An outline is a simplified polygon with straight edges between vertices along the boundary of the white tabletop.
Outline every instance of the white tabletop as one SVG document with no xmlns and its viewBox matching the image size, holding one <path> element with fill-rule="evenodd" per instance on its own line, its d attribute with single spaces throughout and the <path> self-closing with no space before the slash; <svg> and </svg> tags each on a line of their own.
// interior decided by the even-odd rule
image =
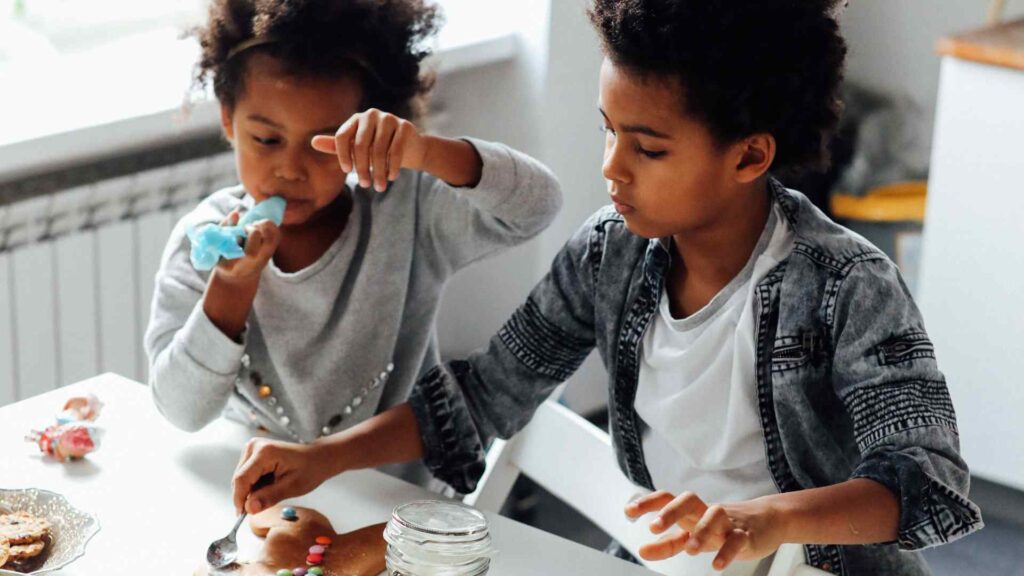
<svg viewBox="0 0 1024 576">
<path fill-rule="evenodd" d="M 159 415 L 143 385 L 109 373 L 0 409 L 0 488 L 41 488 L 64 494 L 73 505 L 97 516 L 102 529 L 89 544 L 85 556 L 56 574 L 67 576 L 136 574 L 189 575 L 203 561 L 207 545 L 227 532 L 235 519 L 229 492 L 231 475 L 250 430 L 223 419 L 192 435 L 174 428 Z M 495 514 L 487 513 L 498 556 L 492 564 L 490 576 L 554 574 L 563 575 L 649 575 L 653 572 Z M 372 470 L 344 473 L 292 503 L 314 508 L 327 515 L 339 533 L 386 521 L 395 505 L 417 499 L 439 497 L 429 491 Z M 106 404 L 98 422 L 106 431 L 101 448 L 84 460 L 62 464 L 43 457 L 34 444 L 22 440 L 27 431 L 47 426 L 68 397 L 92 391 Z M 247 530 L 239 530 L 241 555 L 251 554 L 259 542 Z"/>
</svg>

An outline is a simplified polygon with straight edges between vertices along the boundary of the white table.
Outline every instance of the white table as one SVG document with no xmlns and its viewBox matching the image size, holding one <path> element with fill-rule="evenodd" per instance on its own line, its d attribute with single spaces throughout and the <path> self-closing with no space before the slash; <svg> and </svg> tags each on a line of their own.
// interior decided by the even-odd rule
<svg viewBox="0 0 1024 576">
<path fill-rule="evenodd" d="M 0 488 L 37 487 L 64 494 L 74 506 L 95 514 L 102 528 L 90 543 L 85 556 L 57 574 L 68 576 L 137 574 L 188 575 L 203 561 L 208 544 L 228 531 L 235 519 L 229 491 L 231 475 L 250 430 L 223 419 L 192 435 L 175 429 L 159 415 L 144 386 L 110 373 L 0 408 Z M 489 573 L 494 576 L 553 575 L 651 575 L 649 571 L 572 542 L 488 512 L 493 541 L 500 552 Z M 321 510 L 340 533 L 387 520 L 395 504 L 438 495 L 373 470 L 344 473 L 293 503 Z M 107 430 L 101 448 L 85 460 L 62 464 L 42 457 L 35 445 L 22 440 L 27 431 L 47 425 L 68 397 L 92 391 L 106 404 L 98 422 Z M 239 531 L 241 554 L 251 553 L 259 542 L 245 529 Z"/>
</svg>

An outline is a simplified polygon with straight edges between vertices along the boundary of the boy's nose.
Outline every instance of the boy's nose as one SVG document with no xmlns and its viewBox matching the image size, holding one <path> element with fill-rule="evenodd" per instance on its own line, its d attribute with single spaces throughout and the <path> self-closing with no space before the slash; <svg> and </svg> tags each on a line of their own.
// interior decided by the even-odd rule
<svg viewBox="0 0 1024 576">
<path fill-rule="evenodd" d="M 602 166 L 602 174 L 606 180 L 618 182 L 629 182 L 629 174 L 622 164 L 622 160 L 617 152 L 617 146 L 611 145 L 606 148 Z"/>
</svg>

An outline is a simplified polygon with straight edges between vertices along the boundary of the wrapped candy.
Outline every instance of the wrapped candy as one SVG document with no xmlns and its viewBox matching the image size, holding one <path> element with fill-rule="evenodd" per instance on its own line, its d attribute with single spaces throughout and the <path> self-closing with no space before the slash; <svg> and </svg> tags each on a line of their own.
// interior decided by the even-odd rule
<svg viewBox="0 0 1024 576">
<path fill-rule="evenodd" d="M 45 454 L 53 457 L 60 461 L 81 458 L 99 447 L 100 430 L 90 425 L 81 423 L 72 424 L 60 424 L 49 427 L 42 431 L 34 431 L 25 439 L 37 443 L 41 451 Z"/>
<path fill-rule="evenodd" d="M 86 394 L 88 395 L 69 398 L 65 404 L 62 410 L 56 417 L 58 424 L 65 424 L 73 422 L 91 422 L 97 419 L 103 406 L 102 402 L 93 394 Z"/>
<path fill-rule="evenodd" d="M 186 232 L 191 244 L 190 260 L 194 268 L 200 271 L 208 271 L 213 269 L 221 258 L 230 259 L 241 258 L 245 254 L 239 242 L 247 237 L 246 226 L 264 219 L 270 220 L 280 227 L 287 204 L 283 197 L 271 197 L 259 203 L 241 217 L 235 226 L 224 226 L 209 224 L 199 227 L 189 227 Z"/>
</svg>

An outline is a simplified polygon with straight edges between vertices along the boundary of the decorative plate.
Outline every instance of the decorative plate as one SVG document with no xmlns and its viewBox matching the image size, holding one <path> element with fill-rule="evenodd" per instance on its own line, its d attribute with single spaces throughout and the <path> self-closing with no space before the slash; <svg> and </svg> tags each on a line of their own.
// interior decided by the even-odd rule
<svg viewBox="0 0 1024 576">
<path fill-rule="evenodd" d="M 28 574 L 42 574 L 60 569 L 68 565 L 83 555 L 88 541 L 101 529 L 98 520 L 93 516 L 72 506 L 64 496 L 47 490 L 33 488 L 21 489 L 0 489 L 0 514 L 15 512 L 24 512 L 47 519 L 51 523 L 50 542 L 43 554 L 45 558 L 40 566 L 36 567 Z"/>
</svg>

